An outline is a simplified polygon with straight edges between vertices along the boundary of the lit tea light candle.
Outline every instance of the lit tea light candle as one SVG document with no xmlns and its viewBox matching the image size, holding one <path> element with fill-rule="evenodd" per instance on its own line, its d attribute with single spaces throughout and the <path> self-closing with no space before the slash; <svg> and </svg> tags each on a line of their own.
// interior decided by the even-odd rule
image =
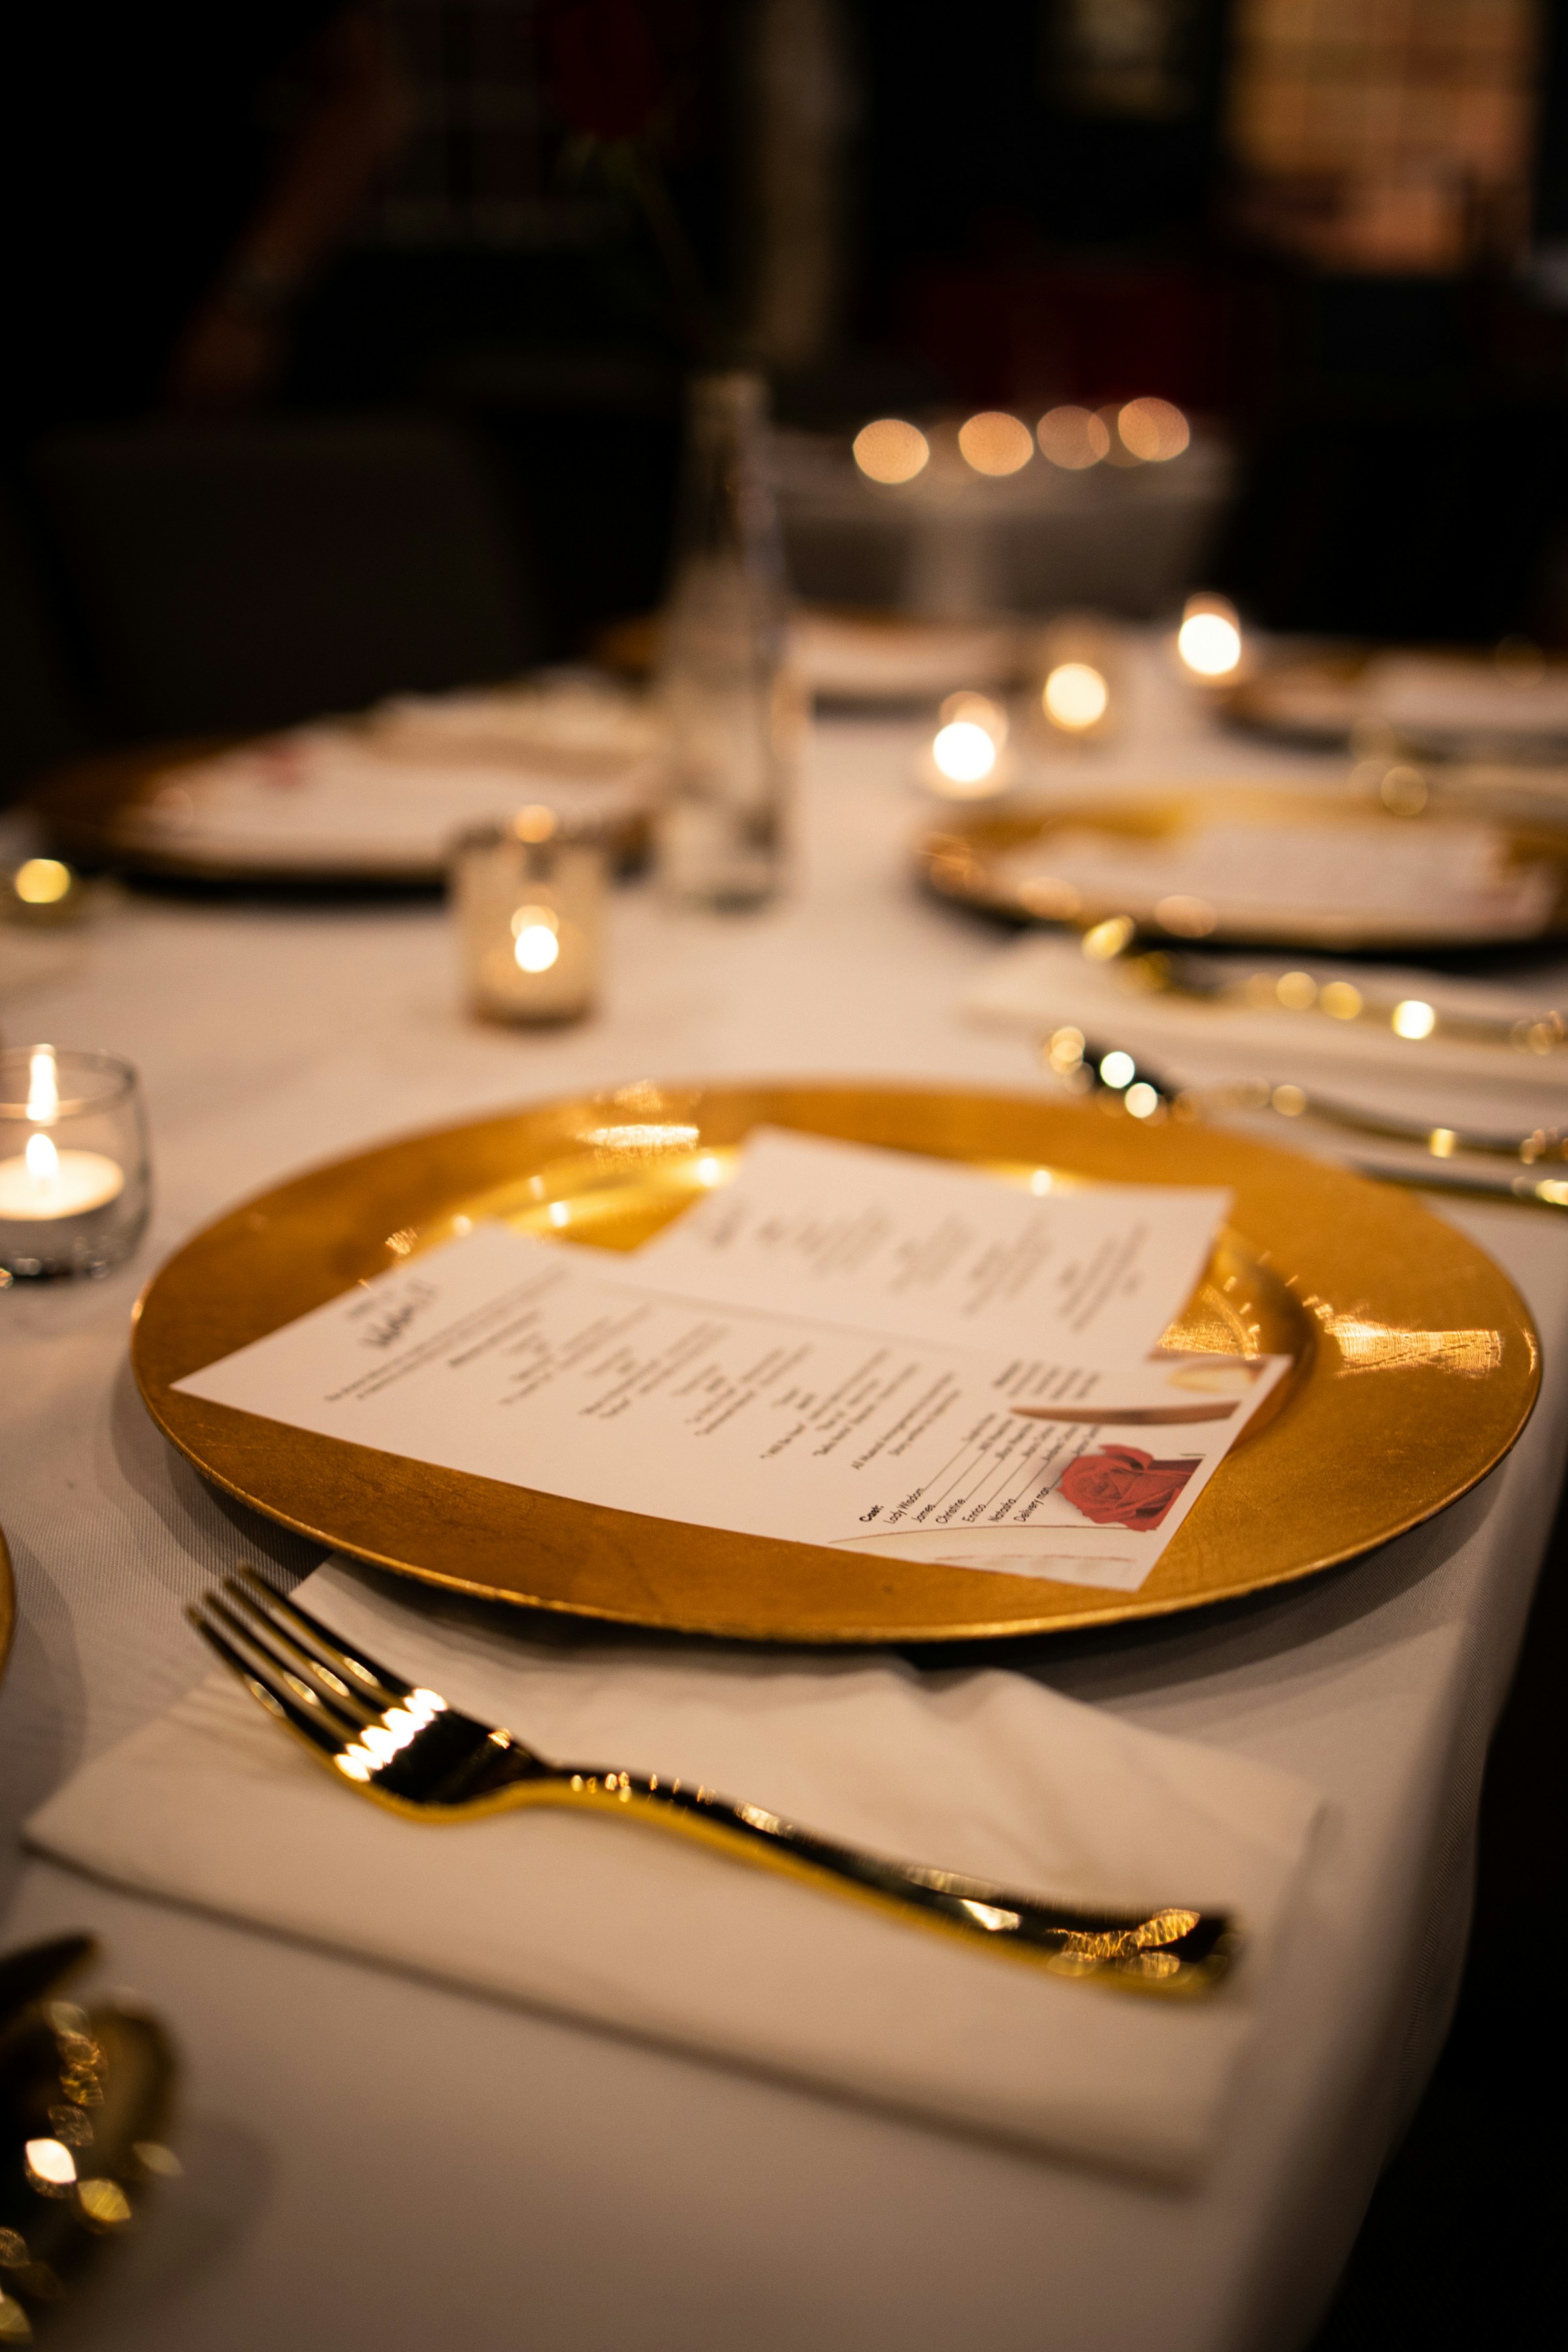
<svg viewBox="0 0 1568 2352">
<path fill-rule="evenodd" d="M 0 1220 L 55 1220 L 77 1215 L 103 1206 L 116 1199 L 124 1188 L 124 1174 L 118 1163 L 100 1152 L 80 1150 L 59 1150 L 47 1134 L 40 1131 L 29 1138 L 24 1153 L 0 1160 Z"/>
<path fill-rule="evenodd" d="M 1042 690 L 1042 709 L 1051 726 L 1069 735 L 1083 735 L 1097 728 L 1107 716 L 1110 698 L 1108 682 L 1100 670 L 1087 661 L 1069 660 L 1058 664 L 1048 671 Z"/>
<path fill-rule="evenodd" d="M 146 1149 L 135 1073 L 110 1055 L 43 1045 L 0 1054 L 0 1267 L 5 1276 L 98 1275 L 128 1256 L 144 1228 L 150 1201 Z"/>
<path fill-rule="evenodd" d="M 506 827 L 488 828 L 468 836 L 458 845 L 454 866 L 454 896 L 470 998 L 476 1011 L 506 1020 L 547 1022 L 575 1018 L 590 1009 L 598 989 L 605 860 L 602 842 L 589 829 L 570 827 L 549 807 L 528 807 Z"/>
<path fill-rule="evenodd" d="M 1189 676 L 1204 683 L 1226 682 L 1235 677 L 1242 662 L 1243 643 L 1239 619 L 1235 607 L 1224 597 L 1201 593 L 1188 598 L 1177 635 L 1177 655 Z"/>
<path fill-rule="evenodd" d="M 987 797 L 1000 791 L 1010 781 L 1011 770 L 1005 754 L 1010 727 L 1006 709 L 988 697 L 970 691 L 950 696 L 940 708 L 938 728 L 922 763 L 921 782 L 943 797 L 964 799 Z"/>
<path fill-rule="evenodd" d="M 60 924 L 76 920 L 83 911 L 86 897 L 84 887 L 72 867 L 58 858 L 39 856 L 27 858 L 5 877 L 0 887 L 0 908 L 12 920 L 38 924 Z"/>
</svg>

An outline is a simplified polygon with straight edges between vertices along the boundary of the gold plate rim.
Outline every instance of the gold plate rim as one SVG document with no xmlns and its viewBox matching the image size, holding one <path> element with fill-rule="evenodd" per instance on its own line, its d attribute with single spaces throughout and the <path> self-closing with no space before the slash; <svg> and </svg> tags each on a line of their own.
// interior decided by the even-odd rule
<svg viewBox="0 0 1568 2352">
<path fill-rule="evenodd" d="M 569 1616 L 723 1639 L 830 1646 L 987 1640 L 1157 1617 L 1299 1580 L 1387 1542 L 1459 1498 L 1510 1450 L 1540 1389 L 1540 1347 L 1525 1304 L 1487 1254 L 1405 1194 L 1218 1129 L 1141 1125 L 1120 1111 L 1028 1097 L 837 1082 L 639 1086 L 542 1104 L 394 1139 L 268 1188 L 193 1236 L 150 1281 L 135 1309 L 131 1350 L 137 1384 L 154 1423 L 205 1476 L 263 1515 L 325 1546 L 443 1587 Z M 756 1124 L 770 1123 L 982 1165 L 1069 1169 L 1086 1180 L 1229 1184 L 1237 1198 L 1233 1224 L 1268 1276 L 1294 1295 L 1316 1338 L 1286 1409 L 1221 1471 L 1138 1594 L 868 1557 L 845 1596 L 845 1554 L 596 1508 L 325 1439 L 177 1393 L 173 1382 L 451 1231 L 455 1216 L 526 1181 L 531 1202 L 599 1204 L 651 1184 L 649 1146 L 605 1148 L 605 1135 L 655 1133 L 661 1119 L 687 1154 L 732 1147 Z M 1498 1360 L 1484 1380 L 1411 1359 L 1352 1377 L 1331 1318 L 1338 1310 L 1404 1343 L 1460 1330 L 1489 1341 Z M 1309 1498 L 1283 1534 L 1272 1504 L 1282 1482 Z"/>
<path fill-rule="evenodd" d="M 1035 926 L 1058 928 L 1070 919 L 1033 909 L 1016 890 L 995 881 L 994 859 L 1057 828 L 1079 824 L 1148 839 L 1226 815 L 1255 815 L 1272 822 L 1301 817 L 1316 823 L 1350 818 L 1393 827 L 1473 821 L 1447 814 L 1400 817 L 1368 799 L 1294 793 L 1271 785 L 1237 783 L 1201 785 L 1121 801 L 1043 801 L 1026 797 L 984 808 L 957 809 L 921 829 L 915 841 L 915 858 L 925 883 L 940 897 L 986 913 Z M 1551 917 L 1540 930 L 1530 933 L 1435 935 L 1415 926 L 1290 923 L 1274 930 L 1217 923 L 1202 934 L 1202 944 L 1249 946 L 1259 950 L 1394 954 L 1444 947 L 1458 951 L 1498 946 L 1538 946 L 1568 935 L 1568 828 L 1510 819 L 1496 819 L 1516 856 L 1551 863 L 1559 872 L 1559 891 Z M 1084 902 L 1071 913 L 1070 927 L 1079 930 L 1127 910 L 1108 900 Z M 1140 931 L 1194 944 L 1193 931 L 1165 929 L 1152 915 L 1139 919 Z"/>
</svg>

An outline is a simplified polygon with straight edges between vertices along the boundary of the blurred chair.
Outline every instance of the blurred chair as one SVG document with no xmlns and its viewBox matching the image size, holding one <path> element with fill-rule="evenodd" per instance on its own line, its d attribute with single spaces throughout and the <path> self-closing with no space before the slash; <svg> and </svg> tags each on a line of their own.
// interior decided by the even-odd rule
<svg viewBox="0 0 1568 2352">
<path fill-rule="evenodd" d="M 51 599 L 23 520 L 8 493 L 0 490 L 0 805 L 15 796 L 37 773 L 81 750 L 86 733 L 74 699 Z"/>
<path fill-rule="evenodd" d="M 190 425 L 168 423 L 77 431 L 51 438 L 35 457 L 35 483 L 85 648 L 103 730 L 132 737 L 258 730 L 362 707 L 391 692 L 436 690 L 512 675 L 537 656 L 537 625 L 519 560 L 481 461 L 463 436 L 432 421 L 381 417 Z"/>
</svg>

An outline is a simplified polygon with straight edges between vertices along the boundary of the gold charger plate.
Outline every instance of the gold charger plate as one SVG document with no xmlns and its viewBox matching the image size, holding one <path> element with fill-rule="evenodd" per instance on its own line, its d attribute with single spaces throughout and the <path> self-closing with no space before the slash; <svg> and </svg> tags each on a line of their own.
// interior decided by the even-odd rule
<svg viewBox="0 0 1568 2352">
<path fill-rule="evenodd" d="M 1281 914 L 1278 924 L 1233 925 L 1193 898 L 1176 897 L 1148 911 L 1086 896 L 1048 874 L 1049 841 L 1058 832 L 1084 828 L 1143 843 L 1166 839 L 1215 822 L 1239 819 L 1261 824 L 1357 824 L 1395 841 L 1408 839 L 1411 826 L 1437 827 L 1449 821 L 1440 814 L 1394 815 L 1374 801 L 1289 793 L 1270 786 L 1194 787 L 1140 802 L 1016 804 L 950 814 L 917 836 L 916 859 L 927 883 L 941 897 L 1016 921 L 1068 922 L 1081 929 L 1115 916 L 1135 913 L 1140 930 L 1153 936 L 1334 952 L 1394 952 L 1533 943 L 1568 933 L 1568 827 L 1498 818 L 1512 864 L 1547 866 L 1556 873 L 1556 898 L 1541 929 L 1527 934 L 1425 929 L 1418 921 L 1400 923 Z M 1038 852 L 1038 872 L 1027 882 L 1006 871 L 1005 860 L 1023 849 Z"/>
<path fill-rule="evenodd" d="M 1527 1308 L 1487 1255 L 1406 1196 L 1285 1151 L 1199 1127 L 1137 1122 L 1114 1107 L 868 1086 L 657 1087 L 646 1084 L 408 1138 L 305 1174 L 240 1206 L 191 1240 L 153 1280 L 139 1304 L 132 1339 L 134 1372 L 153 1419 L 207 1477 L 290 1528 L 376 1564 L 474 1593 L 637 1625 L 753 1639 L 833 1643 L 987 1637 L 1163 1614 L 1278 1583 L 1352 1557 L 1423 1520 L 1467 1491 L 1508 1452 L 1528 1418 L 1539 1385 L 1538 1348 Z M 756 1538 L 594 1507 L 370 1451 L 175 1392 L 174 1382 L 485 1215 L 612 1249 L 633 1247 L 719 1179 L 747 1132 L 763 1123 L 965 1162 L 1004 1178 L 1227 1184 L 1237 1202 L 1205 1282 L 1174 1331 L 1179 1344 L 1220 1353 L 1288 1352 L 1296 1368 L 1226 1462 L 1137 1595 Z"/>
</svg>

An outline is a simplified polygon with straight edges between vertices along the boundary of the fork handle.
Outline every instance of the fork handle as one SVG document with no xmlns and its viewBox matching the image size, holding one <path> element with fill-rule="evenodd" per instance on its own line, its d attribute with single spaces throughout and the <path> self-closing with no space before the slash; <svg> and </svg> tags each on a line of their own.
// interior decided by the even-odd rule
<svg viewBox="0 0 1568 2352">
<path fill-rule="evenodd" d="M 617 1770 L 553 1769 L 542 1775 L 536 1765 L 520 1771 L 516 1784 L 537 1801 L 613 1810 L 696 1837 L 733 1856 L 859 1897 L 998 1949 L 1009 1948 L 1066 1977 L 1102 1977 L 1127 1987 L 1169 1994 L 1202 1991 L 1218 1981 L 1237 1954 L 1240 1935 L 1229 1916 L 1170 1905 L 1144 1915 L 1091 1910 L 1039 1901 L 960 1874 L 894 1861 L 823 1836 L 757 1807 L 731 1801 L 708 1789 Z"/>
</svg>

